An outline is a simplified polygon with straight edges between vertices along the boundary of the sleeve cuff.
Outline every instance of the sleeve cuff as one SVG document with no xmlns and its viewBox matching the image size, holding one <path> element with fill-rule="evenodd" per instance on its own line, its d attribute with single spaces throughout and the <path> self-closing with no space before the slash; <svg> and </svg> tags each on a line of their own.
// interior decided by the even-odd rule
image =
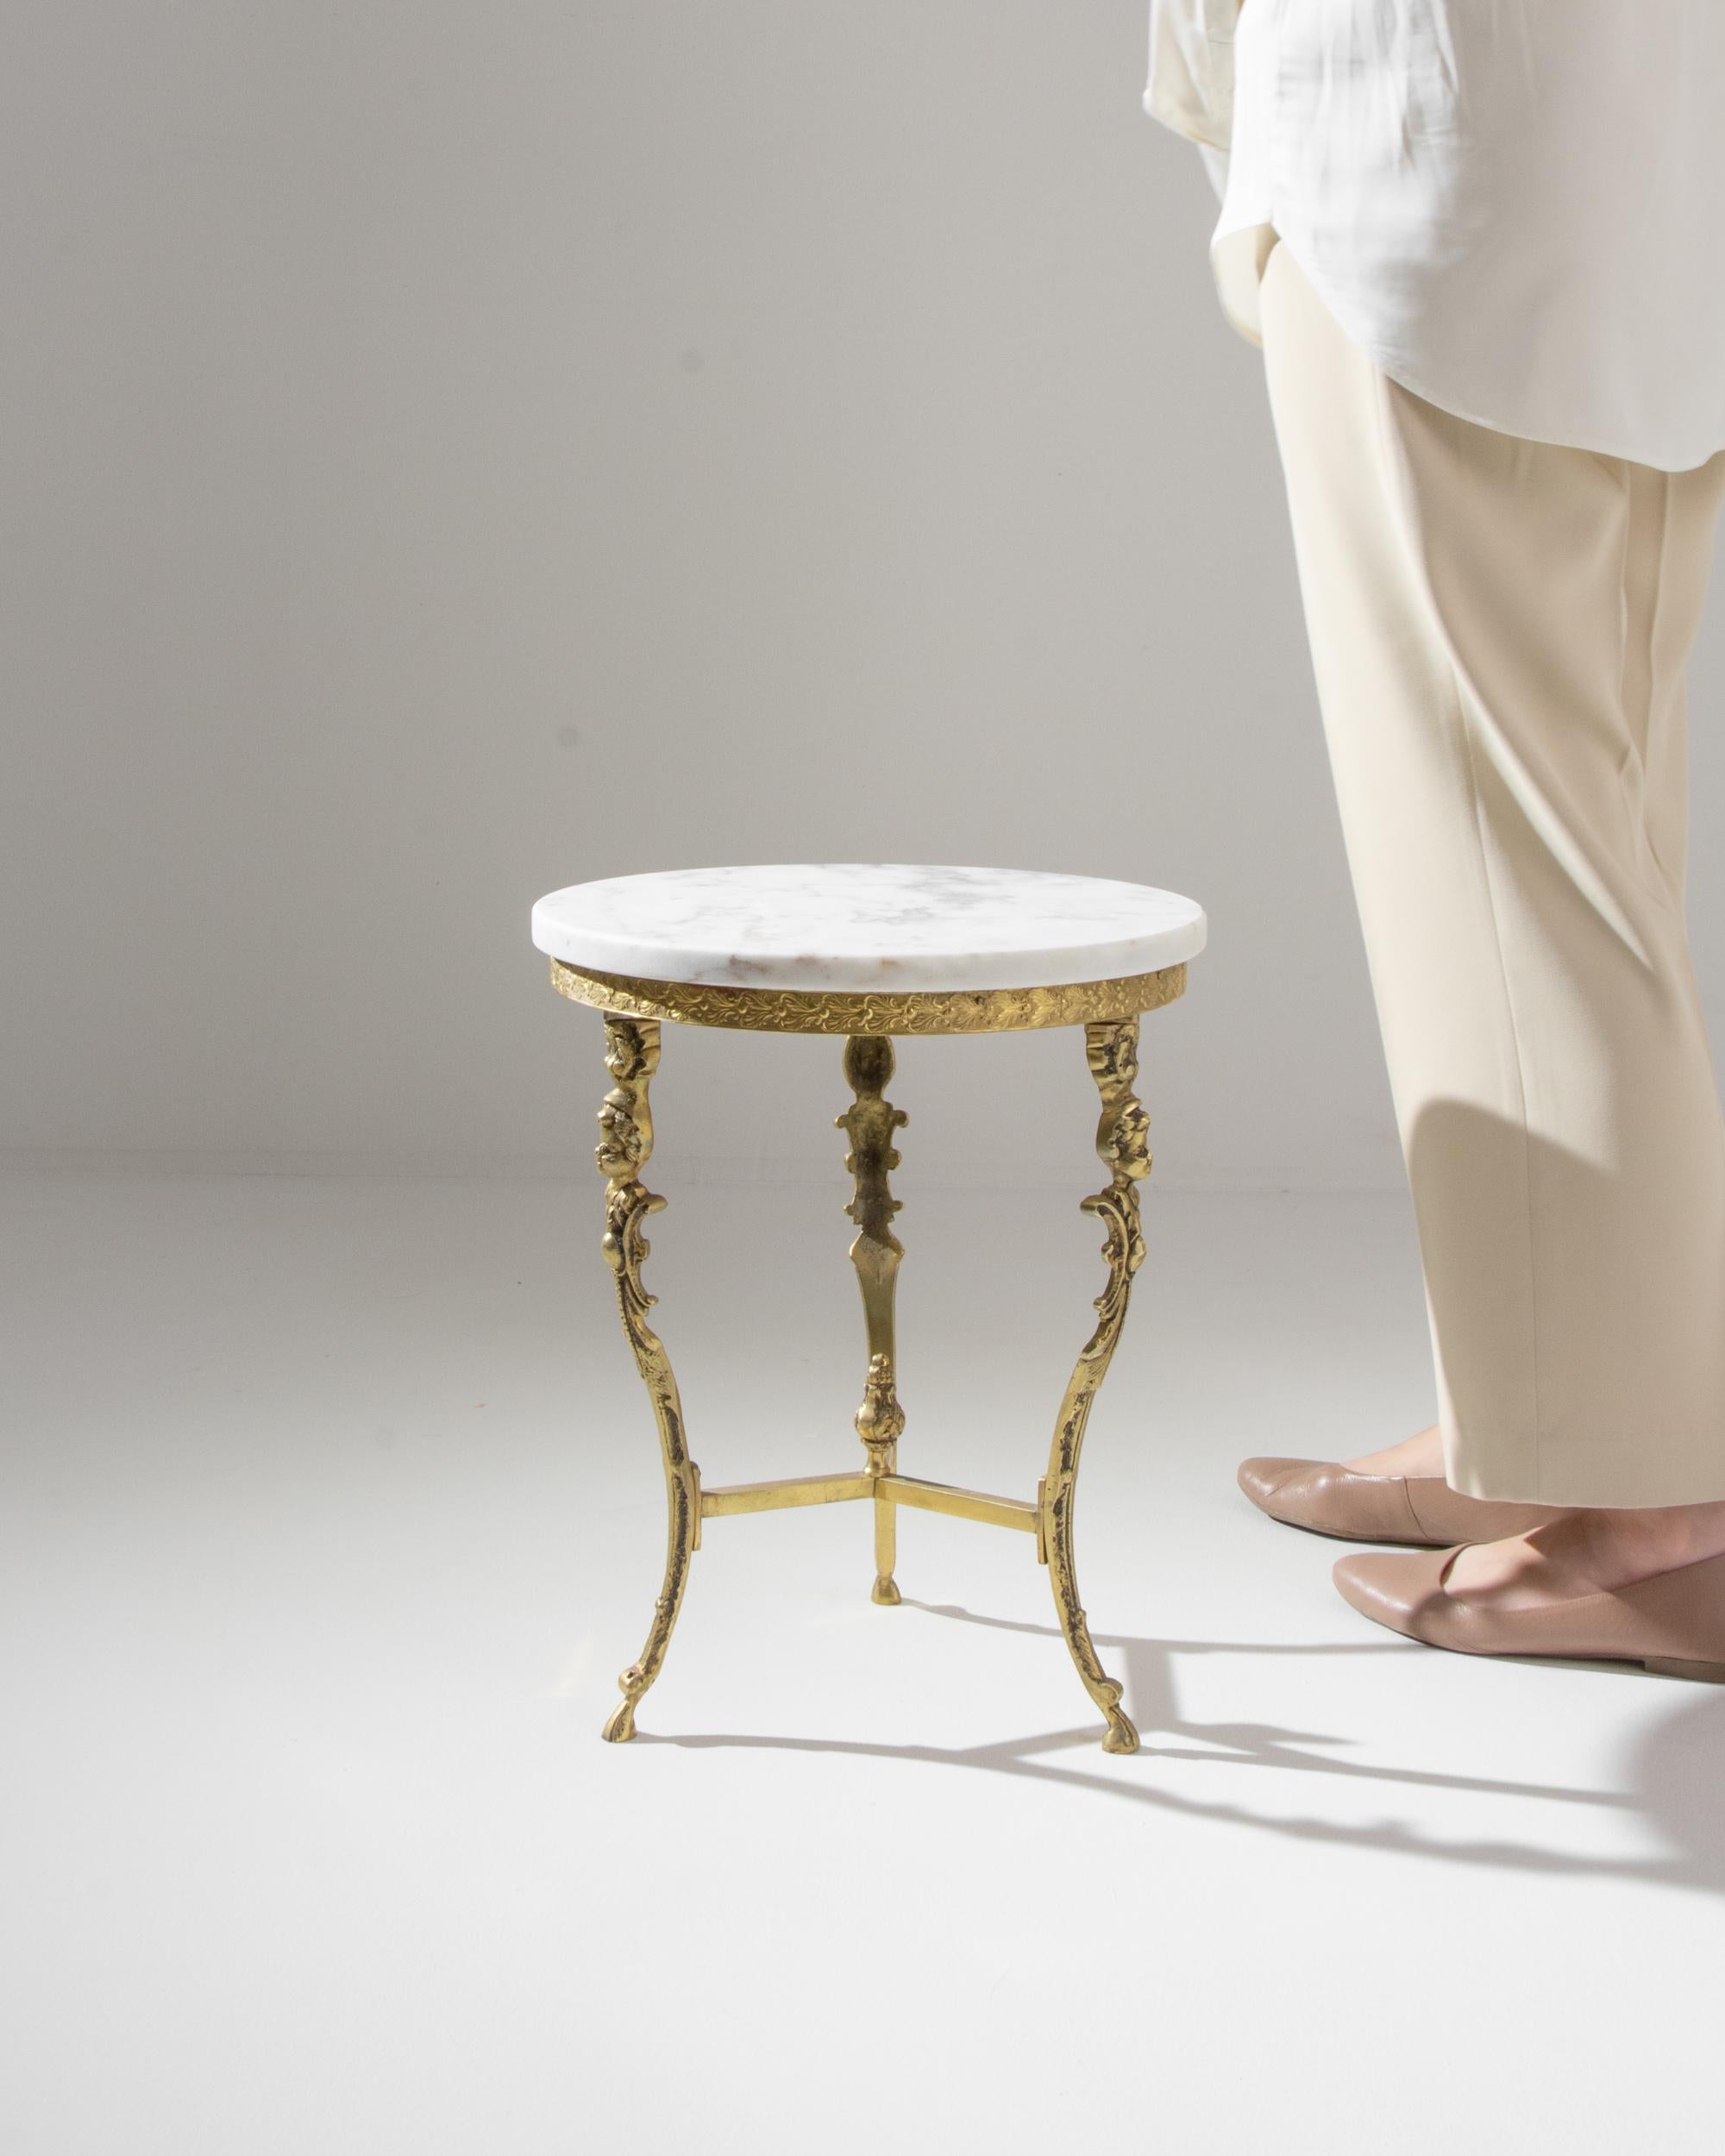
<svg viewBox="0 0 1725 2156">
<path fill-rule="evenodd" d="M 1149 77 L 1143 101 L 1145 113 L 1186 139 L 1210 149 L 1226 151 L 1231 137 L 1233 95 L 1233 36 L 1241 0 L 1151 0 Z"/>
</svg>

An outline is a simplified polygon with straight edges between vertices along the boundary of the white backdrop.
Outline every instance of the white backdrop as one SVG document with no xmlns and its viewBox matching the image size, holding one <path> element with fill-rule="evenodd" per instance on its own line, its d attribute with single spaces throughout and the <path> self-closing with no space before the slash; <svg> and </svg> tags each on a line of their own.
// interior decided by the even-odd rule
<svg viewBox="0 0 1725 2156">
<path fill-rule="evenodd" d="M 9 0 L 0 77 L 4 369 L 4 1082 L 0 1144 L 13 1158 L 288 1169 L 590 1169 L 598 1021 L 554 1000 L 525 937 L 529 901 L 552 885 L 636 868 L 726 860 L 847 857 L 1019 863 L 1166 882 L 1207 905 L 1214 938 L 1184 1005 L 1146 1022 L 1146 1091 L 1163 1177 L 1195 1186 L 1394 1183 L 1400 1169 L 1305 657 L 1258 359 L 1217 317 L 1203 254 L 1212 204 L 1194 155 L 1141 116 L 1145 0 L 912 0 L 351 1 Z M 894 1094 L 913 1114 L 906 1158 L 927 1177 L 1083 1176 L 1093 1101 L 1074 1037 L 910 1045 Z M 840 1174 L 838 1046 L 671 1034 L 659 1089 L 661 1176 Z M 1725 660 L 1716 605 L 1697 671 L 1692 918 L 1710 1007 L 1722 1007 Z"/>
</svg>

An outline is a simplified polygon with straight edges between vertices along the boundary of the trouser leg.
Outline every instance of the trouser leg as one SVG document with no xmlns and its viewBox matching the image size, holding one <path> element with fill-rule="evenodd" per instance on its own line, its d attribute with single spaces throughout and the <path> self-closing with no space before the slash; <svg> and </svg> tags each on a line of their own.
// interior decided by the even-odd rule
<svg viewBox="0 0 1725 2156">
<path fill-rule="evenodd" d="M 1418 1225 L 1450 1481 L 1478 1496 L 1569 1504 L 1661 1505 L 1725 1497 L 1725 1131 L 1684 927 L 1684 668 L 1703 599 L 1725 460 L 1680 475 L 1500 434 L 1449 416 L 1390 381 L 1341 335 L 1283 245 L 1270 260 L 1262 295 L 1266 360 L 1324 724 Z"/>
</svg>

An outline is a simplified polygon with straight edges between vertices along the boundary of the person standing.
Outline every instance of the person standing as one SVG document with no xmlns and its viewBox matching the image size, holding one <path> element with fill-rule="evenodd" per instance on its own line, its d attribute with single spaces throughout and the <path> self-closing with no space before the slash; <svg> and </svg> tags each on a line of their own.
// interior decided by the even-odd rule
<svg viewBox="0 0 1725 2156">
<path fill-rule="evenodd" d="M 1201 147 L 1222 200 L 1211 254 L 1224 312 L 1264 352 L 1320 704 L 1415 1215 L 1440 1412 L 1430 1429 L 1346 1463 L 1258 1457 L 1239 1470 L 1245 1493 L 1270 1516 L 1348 1539 L 1409 1545 L 1341 1559 L 1336 1584 L 1362 1614 L 1427 1643 L 1475 1652 L 1613 1657 L 1680 1673 L 1725 1678 L 1725 1125 L 1686 937 L 1685 663 L 1701 619 L 1725 477 L 1725 4 L 1686 0 L 1152 0 L 1147 110 Z"/>
</svg>

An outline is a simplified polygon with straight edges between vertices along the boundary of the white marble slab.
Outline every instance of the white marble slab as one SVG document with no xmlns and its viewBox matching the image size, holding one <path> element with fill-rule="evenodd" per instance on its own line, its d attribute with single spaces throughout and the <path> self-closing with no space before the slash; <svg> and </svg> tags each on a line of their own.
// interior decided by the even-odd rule
<svg viewBox="0 0 1725 2156">
<path fill-rule="evenodd" d="M 577 967 L 681 983 L 853 991 L 910 991 L 1058 986 L 1155 970 L 1195 956 L 1206 943 L 1206 916 L 1194 900 L 1153 887 L 1077 875 L 973 867 L 843 863 L 718 867 L 633 874 L 579 884 L 541 898 L 532 911 L 532 940 L 539 950 Z"/>
</svg>

